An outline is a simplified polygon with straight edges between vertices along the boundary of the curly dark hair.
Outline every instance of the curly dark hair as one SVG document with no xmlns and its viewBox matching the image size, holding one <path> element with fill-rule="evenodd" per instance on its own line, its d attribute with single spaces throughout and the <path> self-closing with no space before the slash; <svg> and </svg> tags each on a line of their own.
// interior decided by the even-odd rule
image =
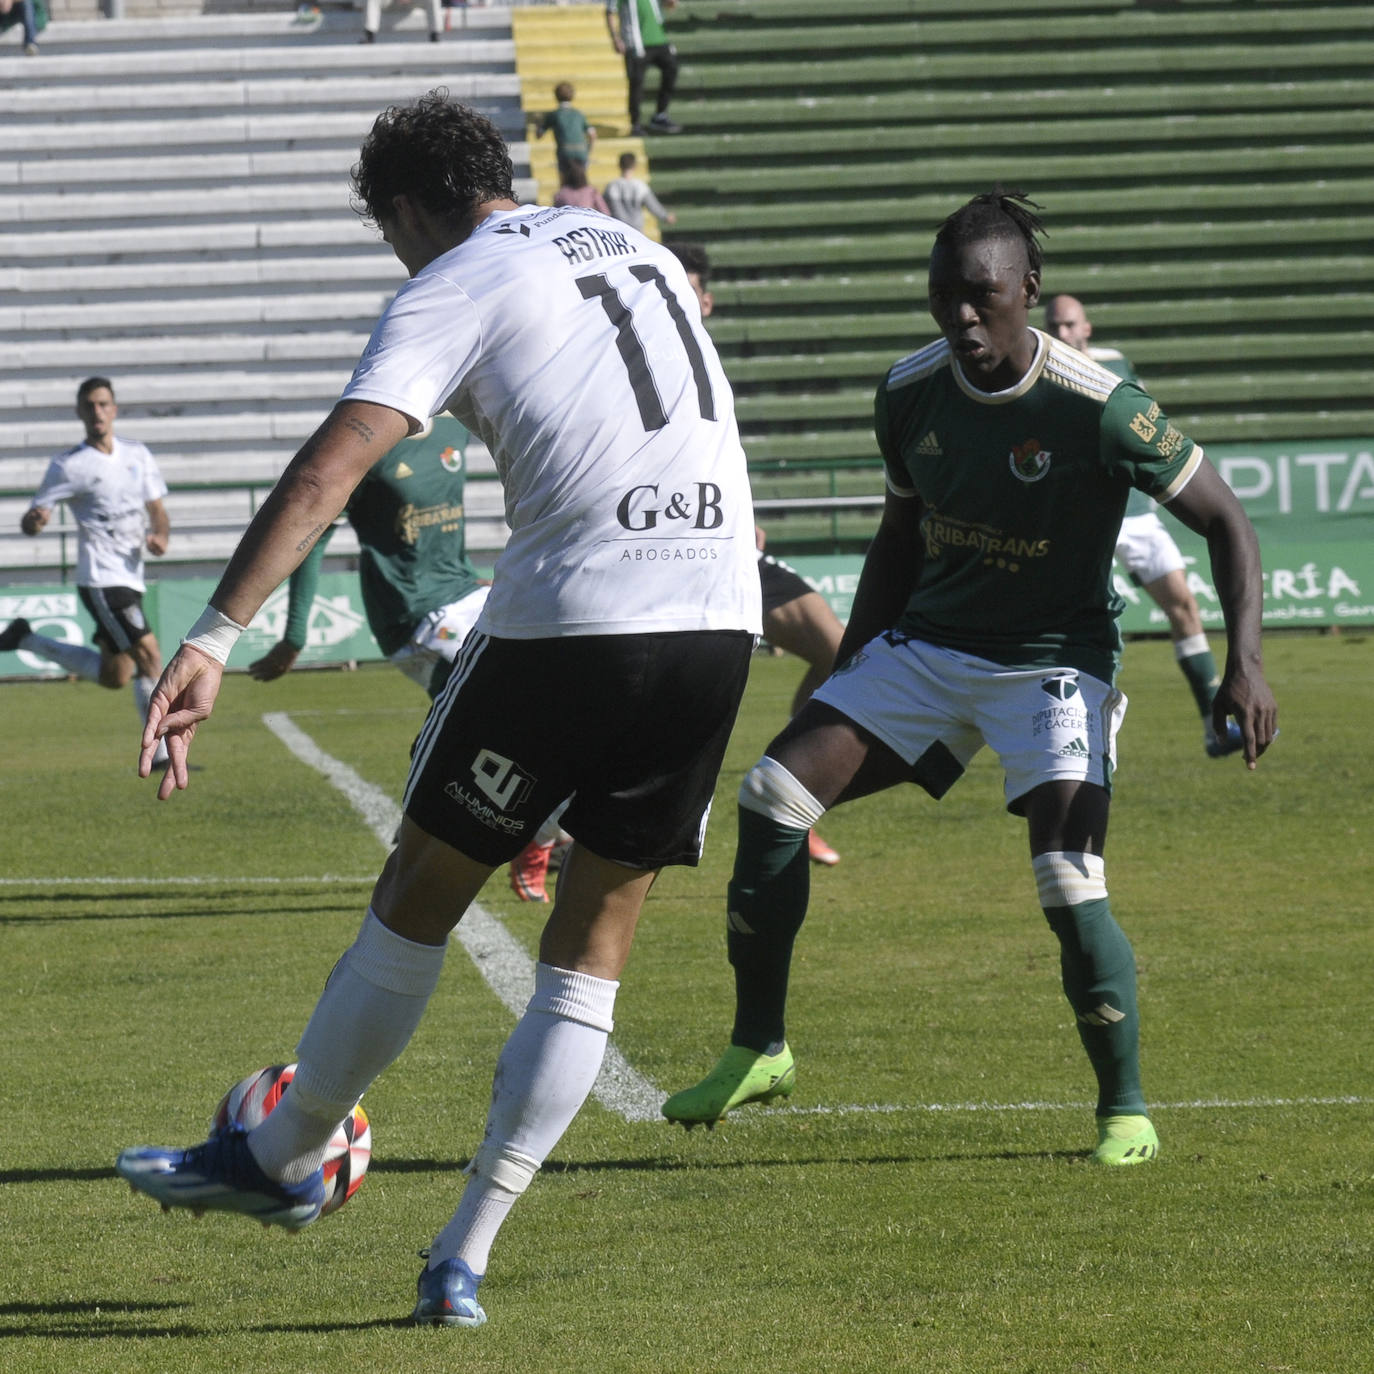
<svg viewBox="0 0 1374 1374">
<path fill-rule="evenodd" d="M 707 287 L 710 270 L 710 261 L 707 251 L 703 246 L 693 243 L 671 243 L 666 245 L 678 259 L 687 273 L 696 274 L 703 290 Z"/>
<path fill-rule="evenodd" d="M 406 194 L 432 213 L 458 224 L 470 220 L 479 203 L 499 199 L 513 199 L 513 168 L 505 142 L 495 125 L 484 115 L 450 99 L 446 88 L 437 88 L 408 105 L 390 107 L 378 116 L 360 148 L 359 160 L 352 168 L 354 210 L 366 220 L 376 225 L 379 214 L 389 210 L 396 195 Z"/>
<path fill-rule="evenodd" d="M 1043 208 L 1020 190 L 1006 190 L 999 183 L 989 191 L 975 196 L 941 223 L 934 244 L 953 249 L 971 242 L 994 238 L 1018 239 L 1024 243 L 1030 270 L 1041 271 L 1043 256 L 1038 236 L 1048 236 L 1036 211 Z"/>
</svg>

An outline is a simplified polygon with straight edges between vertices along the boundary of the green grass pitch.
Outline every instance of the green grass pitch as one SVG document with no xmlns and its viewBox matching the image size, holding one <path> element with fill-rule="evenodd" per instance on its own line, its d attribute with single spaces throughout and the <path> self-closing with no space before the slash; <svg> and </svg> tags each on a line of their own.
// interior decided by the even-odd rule
<svg viewBox="0 0 1374 1374">
<path fill-rule="evenodd" d="M 1267 664 L 1280 701 L 1282 735 L 1257 772 L 1203 757 L 1200 728 L 1167 643 L 1131 644 L 1121 682 L 1129 697 L 1108 858 L 1109 889 L 1140 960 L 1145 1072 L 1165 1155 L 1155 1167 L 1094 1170 L 1090 1078 L 1058 986 L 1057 951 L 1035 903 L 1022 825 L 1002 812 L 997 766 L 983 756 L 944 804 L 906 788 L 838 811 L 822 827 L 844 861 L 813 876 L 813 903 L 795 966 L 789 1033 L 800 1067 L 790 1110 L 745 1109 L 712 1134 L 626 1121 L 589 1103 L 499 1237 L 483 1296 L 491 1322 L 477 1333 L 408 1328 L 419 1250 L 449 1215 L 481 1130 L 494 1059 L 513 1021 L 456 943 L 420 1033 L 367 1096 L 376 1152 L 371 1173 L 348 1208 L 293 1238 L 227 1217 L 166 1216 L 118 1182 L 110 1166 L 123 1145 L 198 1141 L 220 1092 L 249 1069 L 288 1058 L 321 984 L 358 925 L 383 850 L 342 797 L 269 734 L 261 714 L 282 710 L 322 748 L 395 798 L 425 701 L 394 669 L 300 673 L 266 686 L 235 676 L 194 747 L 192 789 L 162 806 L 133 774 L 135 723 L 128 696 L 67 684 L 0 684 L 8 760 L 0 771 L 0 906 L 4 1071 L 0 1078 L 0 1361 L 31 1374 L 65 1371 L 658 1371 L 1267 1371 L 1338 1374 L 1370 1368 L 1374 975 L 1369 723 L 1374 717 L 1374 636 L 1271 636 Z M 738 780 L 780 724 L 800 666 L 760 657 L 721 782 L 702 869 L 666 873 L 650 900 L 617 1007 L 616 1045 L 665 1093 L 697 1078 L 726 1043 L 732 999 L 722 940 Z M 493 882 L 484 903 L 531 950 L 543 916 Z"/>
</svg>

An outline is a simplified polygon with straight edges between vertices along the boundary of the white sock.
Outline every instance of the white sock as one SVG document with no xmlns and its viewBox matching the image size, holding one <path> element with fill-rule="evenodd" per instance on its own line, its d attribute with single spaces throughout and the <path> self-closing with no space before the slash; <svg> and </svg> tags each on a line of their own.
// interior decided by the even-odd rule
<svg viewBox="0 0 1374 1374">
<path fill-rule="evenodd" d="M 538 963 L 535 992 L 500 1056 L 484 1140 L 466 1171 L 471 1175 L 456 1212 L 431 1246 L 430 1267 L 459 1256 L 475 1274 L 484 1275 L 491 1246 L 509 1210 L 569 1126 L 589 1094 L 599 1072 L 610 1030 L 618 982 Z"/>
<path fill-rule="evenodd" d="M 141 723 L 146 721 L 149 704 L 157 684 L 157 679 L 140 675 L 133 678 L 131 684 L 139 717 Z M 168 756 L 165 740 L 159 740 L 153 760 L 153 766 L 162 766 L 167 762 Z"/>
<path fill-rule="evenodd" d="M 275 1109 L 249 1135 L 250 1150 L 268 1176 L 287 1183 L 300 1182 L 322 1164 L 329 1139 L 377 1075 L 402 1052 L 417 1026 L 440 975 L 446 947 L 413 943 L 390 930 L 369 910 L 356 940 L 332 972 L 297 1048 L 298 1066 L 292 1084 Z"/>
<path fill-rule="evenodd" d="M 45 635 L 30 633 L 22 642 L 21 647 L 53 662 L 85 681 L 99 681 L 101 657 L 99 650 L 83 645 L 65 643 Z"/>
</svg>

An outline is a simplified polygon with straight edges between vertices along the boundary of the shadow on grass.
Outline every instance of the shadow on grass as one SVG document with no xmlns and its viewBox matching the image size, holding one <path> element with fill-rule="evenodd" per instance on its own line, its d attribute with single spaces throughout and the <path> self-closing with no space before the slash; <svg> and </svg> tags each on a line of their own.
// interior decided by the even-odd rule
<svg viewBox="0 0 1374 1374">
<path fill-rule="evenodd" d="M 85 890 L 37 891 L 24 895 L 14 892 L 0 893 L 0 927 L 76 921 L 118 921 L 160 919 L 192 919 L 197 917 L 271 919 L 294 915 L 311 916 L 336 907 L 352 907 L 356 904 L 341 897 L 339 888 L 364 888 L 376 880 L 346 879 L 323 888 L 318 884 L 284 882 L 250 889 L 236 888 L 229 880 L 224 887 L 188 883 L 177 892 L 172 883 L 154 890 L 136 888 L 127 890 L 93 886 Z M 266 893 L 272 901 L 312 899 L 317 905 L 264 905 Z M 30 913 L 8 910 L 37 902 L 50 909 Z M 111 909 L 98 911 L 77 909 L 97 906 Z"/>
<path fill-rule="evenodd" d="M 14 1169 L 0 1170 L 0 1187 L 11 1185 L 58 1182 L 82 1182 L 108 1179 L 113 1180 L 118 1177 L 112 1166 L 91 1166 L 82 1168 L 70 1167 L 42 1169 Z M 4 1307 L 0 1305 L 0 1314 L 4 1311 Z"/>
<path fill-rule="evenodd" d="M 916 1165 L 933 1163 L 1037 1160 L 1072 1162 L 1088 1160 L 1091 1152 L 1087 1150 L 1029 1150 L 975 1151 L 940 1154 L 878 1155 L 854 1154 L 789 1158 L 752 1157 L 726 1160 L 645 1157 L 641 1158 L 579 1161 L 552 1159 L 545 1162 L 540 1172 L 547 1175 L 611 1172 L 657 1172 L 670 1173 L 701 1170 L 727 1170 L 753 1168 L 794 1168 L 837 1165 Z M 374 1158 L 369 1169 L 378 1173 L 462 1173 L 468 1161 L 429 1159 L 393 1159 L 382 1161 Z"/>
<path fill-rule="evenodd" d="M 22 1338 L 93 1340 L 101 1338 L 135 1339 L 207 1338 L 221 1329 L 213 1324 L 172 1324 L 144 1325 L 139 1320 L 140 1314 L 155 1314 L 188 1308 L 193 1304 L 181 1302 L 148 1303 L 95 1298 L 87 1302 L 20 1303 L 0 1305 L 0 1340 Z M 316 1334 L 383 1329 L 414 1329 L 407 1316 L 369 1320 L 249 1324 L 235 1329 L 238 1333 L 291 1334 L 312 1333 Z M 13 1321 L 8 1318 L 30 1319 Z"/>
<path fill-rule="evenodd" d="M 731 1170 L 749 1168 L 777 1168 L 840 1165 L 913 1165 L 939 1163 L 1036 1160 L 1074 1162 L 1089 1159 L 1089 1150 L 1025 1150 L 895 1155 L 818 1155 L 801 1158 L 757 1157 L 724 1160 L 653 1157 L 595 1160 L 547 1160 L 540 1171 L 547 1175 L 570 1175 L 609 1172 L 675 1173 L 693 1170 Z M 0 1187 L 61 1182 L 121 1181 L 112 1167 L 61 1168 L 0 1170 Z M 373 1157 L 368 1171 L 376 1174 L 463 1173 L 468 1160 L 429 1158 L 382 1158 Z"/>
</svg>

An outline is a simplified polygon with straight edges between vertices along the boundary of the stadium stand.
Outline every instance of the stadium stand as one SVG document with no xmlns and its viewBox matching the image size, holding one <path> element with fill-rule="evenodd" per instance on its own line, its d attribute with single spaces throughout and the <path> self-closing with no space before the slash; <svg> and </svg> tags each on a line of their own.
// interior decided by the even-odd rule
<svg viewBox="0 0 1374 1374">
<path fill-rule="evenodd" d="M 72 402 L 77 380 L 96 371 L 115 378 L 123 432 L 149 443 L 169 482 L 174 541 L 168 562 L 218 569 L 277 472 L 338 397 L 376 316 L 404 277 L 399 263 L 373 245 L 348 204 L 348 169 L 377 110 L 442 84 L 494 117 L 513 144 L 520 193 L 532 196 L 508 9 L 452 10 L 447 42 L 429 44 L 424 9 L 388 11 L 381 43 L 360 45 L 360 16 L 346 8 L 298 13 L 275 11 L 116 20 L 54 20 L 43 36 L 41 57 L 0 67 L 0 103 L 11 138 L 0 165 L 6 252 L 0 271 L 0 569 L 8 584 L 50 580 L 72 541 L 23 538 L 17 521 L 51 454 L 81 437 Z M 505 542 L 502 504 L 489 457 L 475 439 L 470 445 L 469 540 L 479 558 Z M 343 530 L 330 549 L 336 560 L 356 551 L 351 530 Z"/>
<path fill-rule="evenodd" d="M 739 395 L 739 415 L 774 548 L 859 547 L 872 525 L 872 510 L 798 512 L 799 502 L 875 491 L 871 390 L 888 361 L 934 335 L 924 308 L 925 255 L 940 218 L 993 181 L 1026 188 L 1043 204 L 1050 233 L 1045 291 L 1069 290 L 1087 301 L 1099 339 L 1124 349 L 1181 426 L 1208 442 L 1358 437 L 1374 433 L 1366 376 L 1374 316 L 1368 247 L 1374 222 L 1374 42 L 1366 5 L 1349 0 L 1195 0 L 1141 5 L 1130 0 L 865 0 L 861 16 L 823 0 L 720 0 L 679 9 L 675 35 L 684 60 L 675 113 L 688 132 L 653 144 L 656 187 L 679 212 L 672 236 L 707 244 L 715 264 L 713 330 Z"/>
<path fill-rule="evenodd" d="M 654 187 L 680 215 L 669 237 L 705 243 L 715 263 L 715 334 L 732 379 L 772 549 L 859 548 L 870 533 L 881 484 L 870 428 L 872 388 L 888 362 L 934 335 L 924 308 L 925 254 L 939 219 L 993 180 L 1026 188 L 1043 204 L 1050 233 L 1045 291 L 1070 290 L 1088 303 L 1099 341 L 1122 347 L 1179 424 L 1205 441 L 1351 438 L 1374 434 L 1367 378 L 1374 308 L 1368 247 L 1374 222 L 1374 38 L 1364 0 L 870 0 L 858 9 L 824 0 L 683 0 L 671 24 L 684 65 L 674 112 L 687 132 L 648 141 Z M 55 19 L 38 61 L 8 61 L 0 85 L 11 145 L 0 164 L 8 247 L 0 319 L 0 568 L 38 578 L 38 545 L 9 532 L 49 453 L 74 438 L 70 390 L 90 370 L 116 376 L 129 434 L 145 439 L 165 465 L 178 531 L 206 527 L 193 552 L 217 563 L 260 492 L 338 392 L 370 322 L 399 281 L 399 268 L 369 246 L 346 207 L 346 169 L 374 111 L 441 82 L 492 113 L 512 140 L 526 195 L 536 192 L 526 125 L 564 75 L 603 134 L 604 166 L 625 146 L 624 79 L 607 41 L 599 4 L 548 9 L 454 8 L 445 44 L 423 43 L 423 9 L 387 12 L 399 40 L 361 46 L 356 12 L 268 10 L 262 0 L 211 0 L 244 12 L 117 21 Z M 505 537 L 487 458 L 474 443 L 471 542 L 479 556 Z"/>
</svg>

